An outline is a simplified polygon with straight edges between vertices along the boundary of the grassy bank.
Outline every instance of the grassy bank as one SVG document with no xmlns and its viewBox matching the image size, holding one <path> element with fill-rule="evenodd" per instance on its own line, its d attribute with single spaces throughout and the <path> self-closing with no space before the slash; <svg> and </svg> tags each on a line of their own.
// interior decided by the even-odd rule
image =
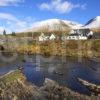
<svg viewBox="0 0 100 100">
<path fill-rule="evenodd" d="M 20 79 L 24 79 L 24 77 L 21 72 L 20 70 L 14 70 L 16 71 L 12 71 L 8 73 L 3 76 L 0 77 L 0 84 L 2 81 L 3 84 L 7 84 L 13 82 L 14 82 L 14 80 Z"/>
<path fill-rule="evenodd" d="M 52 80 L 46 78 L 43 86 L 39 87 L 38 87 L 33 84 L 31 84 L 25 80 L 25 76 L 23 76 L 21 72 L 18 70 L 11 72 L 5 75 L 0 78 L 0 100 L 99 100 L 100 96 L 97 96 L 93 95 L 89 96 L 82 94 L 77 93 L 79 92 L 75 92 L 71 90 L 66 87 L 61 86 L 56 82 Z M 5 83 L 6 81 L 6 85 Z M 7 84 L 8 83 L 10 84 Z"/>
<path fill-rule="evenodd" d="M 88 58 L 95 57 L 100 57 L 100 39 L 96 39 L 84 40 L 80 41 L 82 40 L 74 41 L 76 40 L 59 41 L 61 40 L 50 41 L 40 42 L 35 40 L 31 37 L 27 37 L 11 36 L 7 36 L 7 39 L 3 37 L 6 42 L 6 40 L 8 41 L 3 44 L 3 45 L 5 49 L 5 53 L 6 51 L 11 52 L 17 52 L 22 54 L 26 53 L 31 54 L 41 54 L 47 56 L 54 55 L 67 56 L 82 57 L 90 57 Z"/>
<path fill-rule="evenodd" d="M 36 42 L 36 44 L 32 43 L 34 44 L 27 45 L 29 44 L 21 45 L 17 48 L 17 52 L 21 53 L 36 54 L 41 54 L 49 56 L 50 55 L 57 55 L 68 56 L 83 57 L 100 57 L 100 40 L 95 40 L 91 39 L 93 40 L 76 41 L 68 40 L 70 41 L 49 41 L 43 42 L 39 43 L 41 42 Z"/>
</svg>

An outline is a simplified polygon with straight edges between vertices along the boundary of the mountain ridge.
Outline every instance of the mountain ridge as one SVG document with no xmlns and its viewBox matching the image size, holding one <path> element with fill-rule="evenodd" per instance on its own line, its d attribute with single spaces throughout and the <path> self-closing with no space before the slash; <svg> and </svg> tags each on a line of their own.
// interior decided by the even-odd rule
<svg viewBox="0 0 100 100">
<path fill-rule="evenodd" d="M 100 30 L 100 16 L 96 16 L 96 17 L 89 20 L 84 26 L 86 28 L 92 28 L 90 29 L 94 28 L 92 29 L 98 29 L 99 28 Z"/>
<path fill-rule="evenodd" d="M 71 29 L 81 28 L 79 27 L 82 26 L 82 25 L 76 22 L 71 21 L 67 20 L 55 19 L 49 19 L 47 20 L 46 20 L 34 23 L 31 29 L 27 30 L 30 31 L 40 31 L 44 30 L 49 31 L 62 31 L 60 30 L 65 31 Z"/>
<path fill-rule="evenodd" d="M 24 31 L 27 32 L 44 32 L 59 31 L 67 31 L 73 29 L 83 29 L 90 28 L 92 31 L 92 29 L 96 30 L 99 29 L 100 31 L 100 16 L 95 16 L 97 17 L 93 18 L 86 22 L 87 23 L 83 25 L 78 23 L 79 22 L 70 21 L 70 20 L 56 19 L 49 19 L 40 21 L 33 23 L 32 27 Z"/>
</svg>

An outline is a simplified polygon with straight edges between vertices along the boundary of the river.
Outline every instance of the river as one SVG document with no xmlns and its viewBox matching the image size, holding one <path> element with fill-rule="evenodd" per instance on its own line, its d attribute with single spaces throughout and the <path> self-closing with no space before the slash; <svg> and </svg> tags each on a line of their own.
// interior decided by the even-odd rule
<svg viewBox="0 0 100 100">
<path fill-rule="evenodd" d="M 18 68 L 19 67 L 23 67 L 22 71 L 26 77 L 28 81 L 33 83 L 38 86 L 42 86 L 45 79 L 45 78 L 49 78 L 54 80 L 58 82 L 60 85 L 69 87 L 71 89 L 75 91 L 77 91 L 84 94 L 90 94 L 90 91 L 85 87 L 78 82 L 77 78 L 81 78 L 88 81 L 93 83 L 100 84 L 100 62 L 97 62 L 83 58 L 79 59 L 70 57 L 52 56 L 53 57 L 44 57 L 40 55 L 33 55 L 26 57 L 22 56 L 18 56 L 16 59 L 11 62 L 2 62 L 4 61 L 0 60 L 0 75 L 2 75 L 10 71 L 10 70 L 14 70 Z"/>
</svg>

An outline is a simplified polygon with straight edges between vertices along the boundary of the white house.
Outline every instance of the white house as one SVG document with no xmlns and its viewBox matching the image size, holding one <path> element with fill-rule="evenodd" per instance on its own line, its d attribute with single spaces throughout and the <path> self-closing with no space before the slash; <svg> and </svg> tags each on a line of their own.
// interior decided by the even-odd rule
<svg viewBox="0 0 100 100">
<path fill-rule="evenodd" d="M 57 37 L 53 34 L 51 34 L 51 37 L 50 35 L 49 40 L 55 40 L 56 38 Z"/>
<path fill-rule="evenodd" d="M 42 34 L 39 36 L 39 41 L 43 41 L 54 40 L 56 39 L 56 36 L 54 34 L 48 35 L 44 35 L 44 33 L 40 33 Z"/>
<path fill-rule="evenodd" d="M 41 35 L 39 37 L 39 41 L 45 41 L 49 38 L 43 34 L 45 33 L 41 33 Z"/>
<path fill-rule="evenodd" d="M 93 36 L 93 32 L 91 30 L 87 35 L 88 39 L 91 39 Z"/>
<path fill-rule="evenodd" d="M 91 29 L 74 29 L 76 30 L 71 30 L 71 31 L 67 37 L 64 38 L 67 40 L 84 40 L 91 39 L 93 35 L 93 32 L 89 30 Z"/>
<path fill-rule="evenodd" d="M 67 36 L 66 40 L 87 40 L 88 38 L 88 37 L 81 34 L 71 34 Z"/>
<path fill-rule="evenodd" d="M 71 30 L 69 34 L 74 34 L 75 32 L 75 30 Z"/>
</svg>

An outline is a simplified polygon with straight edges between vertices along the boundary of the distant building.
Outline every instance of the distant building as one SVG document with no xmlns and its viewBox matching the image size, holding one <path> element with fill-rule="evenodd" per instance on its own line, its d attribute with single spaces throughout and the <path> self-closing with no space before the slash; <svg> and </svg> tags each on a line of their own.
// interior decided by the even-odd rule
<svg viewBox="0 0 100 100">
<path fill-rule="evenodd" d="M 75 32 L 75 30 L 71 30 L 70 33 L 70 34 L 74 34 Z"/>
<path fill-rule="evenodd" d="M 40 33 L 42 34 L 39 36 L 39 41 L 43 41 L 54 40 L 56 39 L 56 36 L 54 34 L 48 35 L 44 35 L 44 33 Z"/>
<path fill-rule="evenodd" d="M 71 34 L 66 37 L 66 40 L 87 40 L 88 38 L 88 37 L 80 34 L 74 33 L 76 34 Z"/>
<path fill-rule="evenodd" d="M 53 34 L 51 34 L 51 37 L 50 35 L 49 40 L 55 40 L 56 38 L 57 37 Z"/>
<path fill-rule="evenodd" d="M 67 37 L 66 36 L 66 40 L 84 40 L 91 39 L 93 36 L 93 32 L 89 30 L 91 29 L 74 29 L 76 30 L 71 30 L 71 31 Z"/>
<path fill-rule="evenodd" d="M 91 30 L 87 35 L 88 39 L 91 39 L 93 36 L 93 32 Z"/>
<path fill-rule="evenodd" d="M 45 41 L 49 38 L 43 34 L 45 33 L 41 33 L 41 35 L 39 37 L 39 41 Z"/>
</svg>

